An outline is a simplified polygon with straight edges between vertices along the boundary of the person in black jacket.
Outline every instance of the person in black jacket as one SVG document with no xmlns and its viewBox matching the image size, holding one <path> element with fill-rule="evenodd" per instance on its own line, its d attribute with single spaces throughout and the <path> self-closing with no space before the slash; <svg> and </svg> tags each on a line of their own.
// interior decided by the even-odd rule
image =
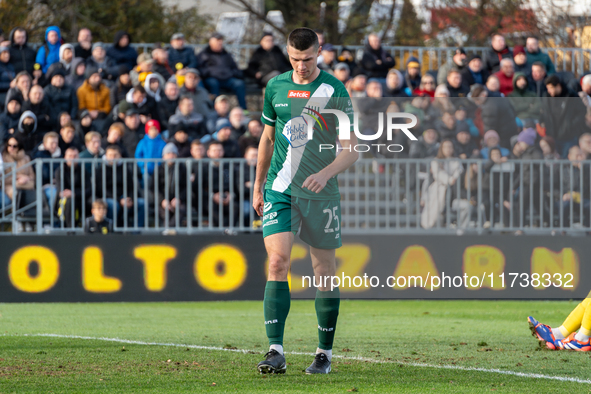
<svg viewBox="0 0 591 394">
<path fill-rule="evenodd" d="M 451 68 L 448 72 L 447 79 L 447 83 L 446 85 L 449 92 L 449 96 L 453 98 L 456 97 L 467 97 L 470 92 L 470 89 L 468 85 L 463 83 L 461 74 L 459 70 L 455 68 Z"/>
<path fill-rule="evenodd" d="M 131 104 L 131 108 L 137 109 L 140 116 L 149 116 L 150 119 L 156 120 L 160 122 L 160 116 L 157 105 L 155 99 L 147 95 L 145 88 L 141 85 L 137 85 L 129 91 L 126 97 L 126 101 Z"/>
<path fill-rule="evenodd" d="M 25 71 L 32 75 L 33 73 L 36 55 L 36 51 L 28 47 L 28 36 L 26 30 L 18 26 L 11 31 L 9 38 L 11 44 L 10 49 L 10 62 L 12 65 L 16 74 Z"/>
<path fill-rule="evenodd" d="M 89 175 L 85 181 L 85 188 L 82 190 L 82 178 L 86 173 L 82 171 L 81 165 L 76 161 L 79 157 L 79 151 L 74 147 L 69 147 L 65 153 L 65 158 L 66 162 L 62 173 L 61 168 L 57 168 L 54 175 L 55 183 L 59 200 L 58 216 L 66 228 L 74 228 L 77 224 L 81 223 L 81 212 L 82 204 L 86 204 L 91 201 L 92 185 Z M 73 210 L 72 203 L 74 204 Z"/>
<path fill-rule="evenodd" d="M 466 85 L 471 86 L 475 84 L 485 85 L 489 76 L 489 72 L 483 68 L 482 60 L 480 55 L 475 54 L 470 57 L 466 67 L 465 66 L 461 72 L 462 78 Z"/>
<path fill-rule="evenodd" d="M 217 97 L 219 95 L 222 88 L 231 90 L 236 96 L 239 104 L 241 108 L 246 109 L 245 86 L 242 76 L 242 72 L 238 67 L 231 54 L 226 51 L 223 47 L 223 35 L 216 33 L 209 38 L 209 44 L 197 57 L 198 66 L 205 85 L 208 91 L 213 95 Z"/>
<path fill-rule="evenodd" d="M 182 129 L 188 134 L 191 139 L 200 139 L 208 134 L 209 136 L 203 116 L 201 114 L 194 111 L 193 100 L 189 97 L 183 95 L 180 99 L 175 115 L 169 118 L 168 125 L 170 134 Z"/>
<path fill-rule="evenodd" d="M 0 110 L 1 112 L 4 108 L 7 93 L 10 88 L 11 81 L 15 78 L 16 74 L 15 75 L 14 69 L 10 61 L 10 52 L 8 47 L 0 46 Z"/>
<path fill-rule="evenodd" d="M 500 61 L 505 58 L 513 59 L 513 53 L 506 45 L 504 37 L 500 34 L 493 34 L 491 41 L 491 47 L 486 50 L 484 54 L 483 61 L 483 68 L 487 70 L 491 74 L 495 73 L 500 70 Z"/>
<path fill-rule="evenodd" d="M 115 81 L 118 75 L 118 66 L 113 59 L 106 55 L 105 45 L 101 42 L 93 43 L 92 50 L 92 56 L 86 60 L 86 67 L 89 68 L 93 67 L 97 69 L 103 81 Z"/>
<path fill-rule="evenodd" d="M 488 92 L 484 86 L 475 83 L 470 92 L 472 101 L 481 108 L 481 116 L 484 130 L 494 130 L 498 132 L 500 139 L 500 145 L 505 148 L 510 149 L 511 147 L 510 139 L 518 133 L 518 131 L 515 119 L 516 118 L 514 110 L 509 100 L 504 97 L 489 97 Z"/>
<path fill-rule="evenodd" d="M 168 56 L 169 56 L 167 51 L 161 48 L 155 48 L 151 54 L 154 61 L 153 66 L 153 71 L 156 73 L 161 75 L 164 79 L 164 81 L 168 81 L 175 73 L 175 69 L 169 64 Z"/>
<path fill-rule="evenodd" d="M 85 234 L 106 234 L 113 233 L 113 223 L 110 219 L 106 217 L 107 209 L 107 205 L 105 201 L 101 199 L 96 199 L 92 204 L 91 217 L 86 218 L 85 222 L 84 231 Z"/>
<path fill-rule="evenodd" d="M 164 92 L 158 105 L 162 128 L 165 130 L 169 129 L 168 121 L 176 112 L 179 102 L 179 89 L 177 84 L 173 82 L 167 82 L 164 88 Z"/>
<path fill-rule="evenodd" d="M 17 97 L 13 97 L 8 103 L 6 107 L 4 112 L 0 116 L 0 145 L 7 140 L 11 134 L 13 134 L 18 131 L 18 127 L 21 115 L 22 101 Z"/>
<path fill-rule="evenodd" d="M 118 31 L 114 37 L 114 45 L 108 48 L 106 53 L 107 57 L 113 60 L 116 66 L 125 65 L 131 70 L 135 67 L 138 54 L 136 50 L 130 45 L 131 41 L 131 37 L 127 32 L 123 31 Z"/>
<path fill-rule="evenodd" d="M 49 99 L 45 95 L 43 88 L 39 85 L 34 85 L 29 92 L 29 100 L 25 101 L 23 107 L 23 111 L 30 111 L 34 113 L 37 118 L 37 133 L 43 133 L 48 132 L 53 130 L 55 126 L 57 113 L 53 112 Z"/>
<path fill-rule="evenodd" d="M 194 48 L 185 46 L 185 37 L 183 33 L 176 33 L 172 35 L 170 42 L 171 46 L 168 50 L 168 54 L 169 62 L 172 68 L 176 69 L 189 68 L 197 68 L 198 63 L 195 55 Z"/>
<path fill-rule="evenodd" d="M 178 215 L 179 224 L 185 220 L 186 216 L 187 192 L 187 170 L 185 162 L 175 162 L 174 160 L 178 158 L 178 149 L 174 143 L 168 143 L 163 150 L 163 163 L 159 164 L 150 180 L 153 184 L 157 177 L 158 181 L 157 189 L 152 185 L 150 190 L 157 190 L 156 200 L 159 208 L 159 215 L 162 222 L 160 226 L 166 226 L 166 220 L 168 220 L 168 226 L 173 228 L 176 224 L 176 215 Z"/>
<path fill-rule="evenodd" d="M 291 65 L 283 53 L 280 47 L 274 44 L 273 34 L 266 31 L 260 41 L 260 45 L 254 52 L 249 62 L 246 74 L 253 78 L 255 78 L 261 87 L 265 87 L 268 82 L 272 78 L 291 69 Z"/>
<path fill-rule="evenodd" d="M 376 34 L 369 34 L 361 62 L 362 68 L 366 70 L 369 78 L 376 78 L 385 79 L 389 69 L 395 67 L 395 61 L 392 55 L 382 48 L 379 36 Z"/>
<path fill-rule="evenodd" d="M 84 61 L 92 56 L 92 34 L 89 28 L 83 28 L 79 30 L 77 42 L 74 47 L 74 54 L 76 58 L 80 58 L 84 60 Z"/>
<path fill-rule="evenodd" d="M 112 108 L 126 98 L 127 93 L 133 88 L 130 77 L 130 68 L 126 65 L 119 65 L 118 68 L 118 77 L 114 85 L 110 89 L 110 99 Z"/>
<path fill-rule="evenodd" d="M 570 148 L 578 143 L 578 139 L 585 129 L 585 120 L 586 108 L 579 98 L 578 94 L 568 89 L 560 79 L 555 74 L 546 78 L 545 83 L 547 92 L 542 98 L 542 121 L 546 128 L 546 135 L 554 138 L 557 144 L 557 149 L 561 157 L 566 157 Z"/>
<path fill-rule="evenodd" d="M 54 113 L 68 112 L 72 118 L 76 118 L 78 111 L 78 102 L 76 92 L 69 86 L 65 84 L 65 70 L 57 68 L 52 74 L 48 76 L 50 81 L 50 85 L 47 85 L 44 89 L 45 96 L 46 96 Z"/>
</svg>

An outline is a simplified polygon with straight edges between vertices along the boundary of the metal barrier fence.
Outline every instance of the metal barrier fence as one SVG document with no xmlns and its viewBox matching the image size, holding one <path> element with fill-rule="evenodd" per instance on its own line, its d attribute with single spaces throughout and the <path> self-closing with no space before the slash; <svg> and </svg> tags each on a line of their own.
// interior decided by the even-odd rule
<svg viewBox="0 0 591 394">
<path fill-rule="evenodd" d="M 472 233 L 508 232 L 523 231 L 528 234 L 583 233 L 591 230 L 591 161 L 578 162 L 541 160 L 493 162 L 473 159 L 465 160 L 361 159 L 340 176 L 342 231 L 349 234 Z M 33 223 L 37 233 L 78 233 L 83 231 L 85 219 L 91 215 L 91 204 L 97 199 L 106 200 L 108 207 L 107 216 L 113 220 L 115 232 L 161 232 L 178 233 L 260 231 L 260 219 L 252 208 L 252 188 L 256 168 L 242 159 L 198 160 L 122 159 L 112 163 L 98 159 L 77 159 L 69 163 L 63 159 L 38 160 L 26 164 L 36 169 L 36 187 L 34 191 L 21 191 L 17 194 L 30 194 L 3 204 L 0 223 L 10 223 L 15 234 L 15 223 Z M 6 166 L 1 182 L 4 191 L 8 177 L 16 185 L 16 170 Z M 51 175 L 48 181 L 42 177 L 45 168 Z"/>
<path fill-rule="evenodd" d="M 421 60 L 424 73 L 428 70 L 436 70 L 444 63 L 451 61 L 455 48 L 443 47 L 386 46 L 385 46 L 383 47 L 396 58 L 396 68 L 404 70 L 408 57 L 414 56 Z M 591 49 L 555 47 L 557 48 L 542 48 L 550 57 L 556 67 L 557 71 L 567 71 L 579 76 L 583 75 L 585 71 L 591 70 Z M 245 69 L 252 54 L 258 46 L 257 44 L 242 44 L 240 45 L 227 45 L 226 49 L 231 53 L 241 69 Z M 155 48 L 155 43 L 134 43 L 130 44 L 140 52 L 148 52 Z M 359 45 L 346 46 L 355 53 L 358 60 L 360 61 L 364 46 Z M 464 47 L 468 53 L 477 53 L 482 56 L 488 47 Z M 206 45 L 202 44 L 191 45 L 195 49 L 195 53 L 199 53 Z M 39 43 L 31 44 L 36 50 L 40 45 Z M 339 52 L 343 46 L 335 46 Z"/>
</svg>

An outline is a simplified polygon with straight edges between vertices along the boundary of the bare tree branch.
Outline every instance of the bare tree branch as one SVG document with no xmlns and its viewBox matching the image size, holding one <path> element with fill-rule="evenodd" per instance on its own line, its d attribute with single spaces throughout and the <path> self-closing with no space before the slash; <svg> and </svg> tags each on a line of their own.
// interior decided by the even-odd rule
<svg viewBox="0 0 591 394">
<path fill-rule="evenodd" d="M 252 15 L 258 19 L 268 24 L 273 28 L 282 34 L 286 36 L 288 32 L 285 29 L 278 26 L 272 21 L 267 19 L 265 15 L 255 9 L 245 0 L 221 0 L 222 4 L 223 3 L 229 4 L 238 8 L 242 7 L 243 10 L 248 12 Z"/>
</svg>

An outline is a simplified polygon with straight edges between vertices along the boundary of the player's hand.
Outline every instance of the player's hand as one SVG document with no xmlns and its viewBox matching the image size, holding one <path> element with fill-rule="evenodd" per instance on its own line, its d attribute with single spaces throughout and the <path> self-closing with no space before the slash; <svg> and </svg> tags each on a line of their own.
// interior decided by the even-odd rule
<svg viewBox="0 0 591 394">
<path fill-rule="evenodd" d="M 322 173 L 317 173 L 312 175 L 311 175 L 306 179 L 302 185 L 302 188 L 306 188 L 313 192 L 318 193 L 325 187 L 328 180 Z"/>
<path fill-rule="evenodd" d="M 255 190 L 253 194 L 253 207 L 256 213 L 261 217 L 263 217 L 263 212 L 264 202 L 263 193 L 259 190 Z"/>
</svg>

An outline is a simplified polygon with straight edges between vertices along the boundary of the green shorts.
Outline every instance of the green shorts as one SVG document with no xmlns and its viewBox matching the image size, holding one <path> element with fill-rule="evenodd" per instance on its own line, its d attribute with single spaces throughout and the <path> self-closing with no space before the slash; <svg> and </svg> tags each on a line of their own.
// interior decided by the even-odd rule
<svg viewBox="0 0 591 394">
<path fill-rule="evenodd" d="M 264 190 L 263 237 L 278 233 L 292 231 L 295 235 L 300 228 L 300 238 L 310 246 L 320 249 L 335 249 L 342 246 L 340 226 L 341 221 L 340 200 L 312 200 L 295 197 L 271 190 Z"/>
</svg>

